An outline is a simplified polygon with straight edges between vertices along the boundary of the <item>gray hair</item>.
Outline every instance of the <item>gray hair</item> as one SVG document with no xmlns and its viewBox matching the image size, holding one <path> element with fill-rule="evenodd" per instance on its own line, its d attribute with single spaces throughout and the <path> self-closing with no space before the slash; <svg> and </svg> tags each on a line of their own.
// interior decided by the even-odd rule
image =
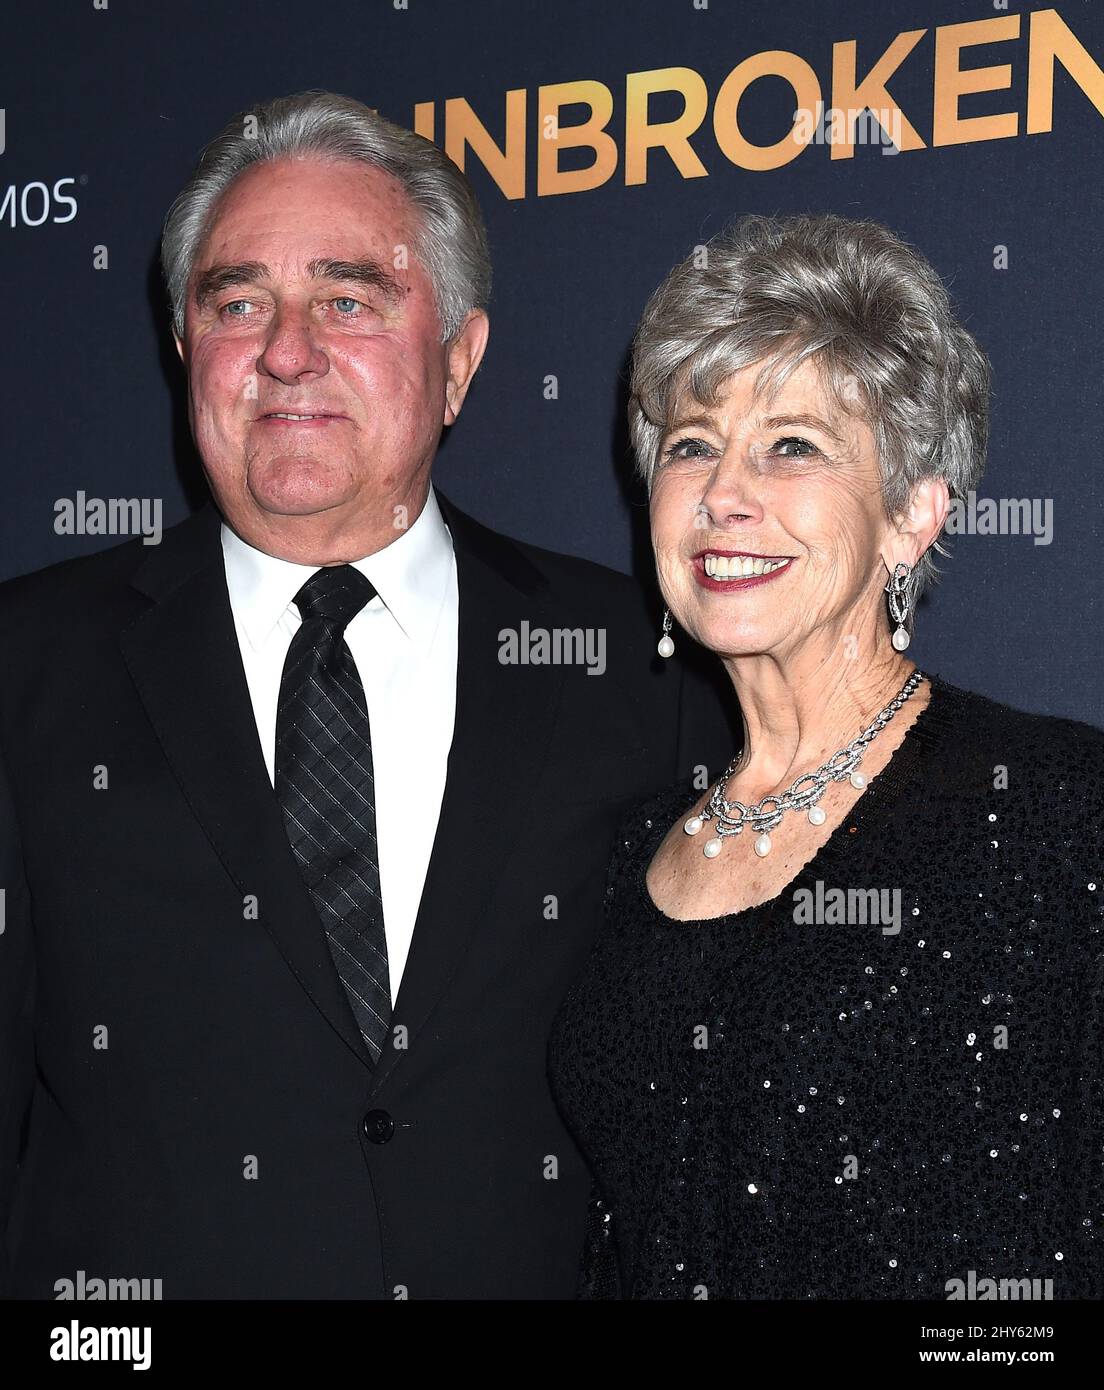
<svg viewBox="0 0 1104 1390">
<path fill-rule="evenodd" d="M 271 100 L 234 116 L 202 152 L 191 177 L 170 208 L 162 230 L 161 261 L 176 333 L 183 337 L 186 297 L 191 273 L 223 194 L 240 174 L 255 165 L 287 157 L 314 155 L 327 159 L 359 161 L 386 171 L 399 181 L 420 218 L 412 252 L 424 268 L 432 285 L 444 343 L 452 340 L 470 309 L 485 307 L 491 291 L 491 264 L 484 221 L 471 185 L 457 165 L 430 141 L 386 120 L 357 100 L 325 91 L 313 90 Z"/>
<path fill-rule="evenodd" d="M 843 411 L 863 416 L 873 432 L 882 474 L 883 500 L 889 517 L 902 513 L 916 484 L 924 478 L 944 478 L 952 498 L 965 499 L 984 470 L 988 437 L 989 361 L 971 334 L 956 320 L 944 284 L 927 259 L 881 224 L 829 215 L 784 217 L 745 216 L 712 238 L 674 268 L 650 298 L 633 340 L 628 423 L 638 468 L 650 493 L 662 440 L 683 390 L 705 407 L 717 406 L 722 382 L 740 368 L 763 362 L 756 390 L 773 390 L 805 359 L 814 358 L 832 395 Z M 913 571 L 915 598 L 937 572 L 929 551 Z M 933 549 L 948 555 L 937 539 Z"/>
</svg>

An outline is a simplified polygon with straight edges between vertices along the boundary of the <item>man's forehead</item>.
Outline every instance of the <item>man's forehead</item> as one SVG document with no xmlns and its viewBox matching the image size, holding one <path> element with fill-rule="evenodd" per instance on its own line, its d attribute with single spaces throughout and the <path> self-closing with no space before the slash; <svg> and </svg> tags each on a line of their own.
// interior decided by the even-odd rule
<svg viewBox="0 0 1104 1390">
<path fill-rule="evenodd" d="M 391 256 L 396 246 L 409 242 L 413 230 L 405 219 L 365 211 L 346 215 L 337 208 L 326 209 L 309 203 L 298 209 L 257 207 L 255 217 L 215 216 L 205 237 L 203 260 L 255 260 L 288 268 L 305 268 L 309 263 L 323 258 L 351 261 L 367 257 Z"/>
<path fill-rule="evenodd" d="M 409 206 L 409 197 L 400 180 L 387 170 L 361 160 L 335 159 L 308 156 L 270 160 L 250 166 L 237 175 L 220 196 L 218 215 L 287 210 L 295 213 L 317 206 L 320 195 L 325 197 L 329 206 L 360 204 L 367 200 L 391 211 L 404 212 Z"/>
<path fill-rule="evenodd" d="M 392 175 L 362 163 L 345 162 L 285 161 L 258 165 L 244 172 L 221 194 L 208 224 L 207 243 L 220 258 L 246 258 L 250 245 L 264 246 L 266 260 L 295 254 L 305 261 L 318 254 L 349 260 L 409 236 L 413 210 L 405 190 Z"/>
</svg>

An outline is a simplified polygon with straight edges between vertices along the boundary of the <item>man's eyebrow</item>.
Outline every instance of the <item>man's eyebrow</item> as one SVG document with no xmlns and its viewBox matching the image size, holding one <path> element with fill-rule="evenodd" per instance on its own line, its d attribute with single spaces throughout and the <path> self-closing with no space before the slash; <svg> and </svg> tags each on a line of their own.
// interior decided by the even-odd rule
<svg viewBox="0 0 1104 1390">
<path fill-rule="evenodd" d="M 235 264 L 215 265 L 200 273 L 196 281 L 194 292 L 194 302 L 197 309 L 203 309 L 210 300 L 225 289 L 240 285 L 257 283 L 268 275 L 268 267 L 258 262 L 243 262 Z"/>
<path fill-rule="evenodd" d="M 391 300 L 401 299 L 404 293 L 403 288 L 391 273 L 377 261 L 368 259 L 350 261 L 331 258 L 317 258 L 308 263 L 307 270 L 312 279 L 336 281 L 358 285 L 381 292 Z M 216 296 L 227 289 L 243 285 L 256 284 L 268 277 L 270 273 L 268 266 L 259 262 L 252 261 L 232 264 L 215 265 L 200 273 L 195 283 L 194 300 L 197 309 L 202 309 Z"/>
<path fill-rule="evenodd" d="M 307 269 L 312 278 L 352 283 L 381 291 L 386 297 L 397 300 L 404 296 L 404 290 L 395 277 L 380 263 L 370 258 L 352 261 L 327 258 L 318 258 L 309 263 Z"/>
</svg>

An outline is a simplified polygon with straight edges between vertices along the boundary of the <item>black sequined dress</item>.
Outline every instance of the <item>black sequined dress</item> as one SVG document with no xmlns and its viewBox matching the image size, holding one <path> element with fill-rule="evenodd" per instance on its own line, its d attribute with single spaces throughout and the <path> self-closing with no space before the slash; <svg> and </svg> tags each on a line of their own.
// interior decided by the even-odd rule
<svg viewBox="0 0 1104 1390">
<path fill-rule="evenodd" d="M 560 1007 L 549 1045 L 549 1077 L 558 1103 L 590 1163 L 594 1178 L 579 1295 L 649 1299 L 942 1299 L 1011 1281 L 1002 1296 L 1103 1297 L 1104 1283 L 1104 733 L 1086 724 L 1022 713 L 932 677 L 931 700 L 830 840 L 772 902 L 721 918 L 687 922 L 667 918 L 651 901 L 644 874 L 662 838 L 699 795 L 687 782 L 636 809 L 623 826 L 609 870 L 604 924 L 589 962 Z"/>
</svg>

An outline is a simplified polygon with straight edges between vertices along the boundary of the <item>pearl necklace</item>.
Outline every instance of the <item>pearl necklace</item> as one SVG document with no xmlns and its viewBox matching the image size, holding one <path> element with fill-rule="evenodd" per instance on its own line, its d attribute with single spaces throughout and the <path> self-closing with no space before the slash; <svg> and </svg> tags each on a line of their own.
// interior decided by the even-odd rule
<svg viewBox="0 0 1104 1390">
<path fill-rule="evenodd" d="M 706 822 L 716 819 L 715 835 L 702 846 L 705 857 L 712 859 L 719 855 L 723 846 L 723 837 L 741 834 L 746 825 L 759 834 L 753 847 L 759 858 L 771 853 L 772 843 L 769 832 L 779 825 L 786 811 L 806 810 L 811 825 L 822 825 L 827 815 L 818 803 L 830 782 L 847 780 L 858 789 L 866 787 L 867 779 L 857 768 L 868 745 L 886 726 L 897 711 L 915 691 L 924 677 L 917 669 L 891 702 L 879 712 L 870 725 L 814 772 L 803 774 L 780 796 L 767 796 L 751 806 L 724 798 L 724 791 L 740 760 L 741 754 L 734 757 L 713 789 L 707 806 L 701 813 L 688 819 L 683 827 L 686 834 L 693 836 L 701 831 Z"/>
</svg>

